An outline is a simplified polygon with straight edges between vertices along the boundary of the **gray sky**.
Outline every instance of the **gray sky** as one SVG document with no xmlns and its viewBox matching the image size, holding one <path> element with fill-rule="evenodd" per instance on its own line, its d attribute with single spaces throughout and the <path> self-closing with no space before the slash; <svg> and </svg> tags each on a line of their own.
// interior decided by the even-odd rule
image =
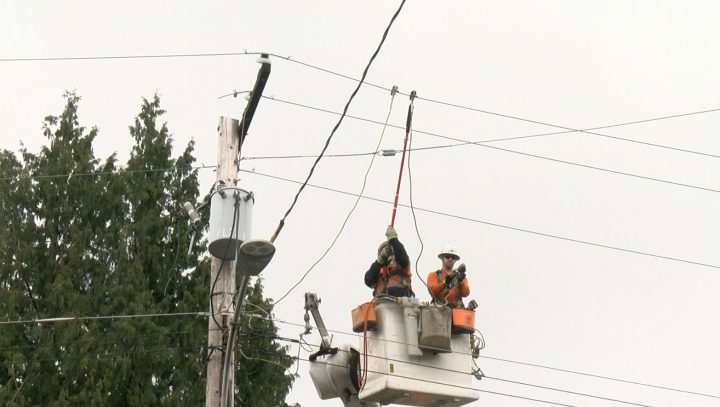
<svg viewBox="0 0 720 407">
<path fill-rule="evenodd" d="M 446 242 L 456 244 L 467 267 L 473 297 L 480 305 L 476 323 L 488 342 L 483 355 L 720 396 L 717 383 L 720 264 L 720 180 L 720 111 L 599 130 L 602 134 L 714 155 L 694 154 L 578 132 L 488 143 L 503 149 L 682 184 L 655 181 L 478 146 L 423 150 L 411 153 L 412 196 L 424 249 L 418 263 L 422 277 L 440 265 L 435 255 Z M 455 143 L 436 135 L 478 141 L 554 132 L 559 128 L 433 103 L 427 98 L 577 130 L 720 108 L 717 79 L 720 4 L 712 1 L 414 1 L 406 2 L 366 80 L 387 88 L 397 84 L 402 92 L 416 91 L 413 148 Z M 265 51 L 359 78 L 399 1 L 146 2 L 0 2 L 0 58 L 173 54 Z M 75 89 L 81 97 L 80 123 L 99 128 L 95 155 L 128 157 L 132 141 L 127 130 L 143 98 L 159 92 L 177 152 L 193 138 L 199 163 L 215 165 L 218 116 L 240 117 L 246 100 L 218 96 L 252 88 L 259 64 L 250 56 L 33 62 L 0 62 L 2 148 L 19 150 L 21 141 L 33 152 L 45 142 L 40 129 L 44 115 L 61 113 L 64 91 Z M 362 199 L 330 253 L 275 310 L 276 318 L 302 324 L 304 291 L 318 292 L 326 324 L 335 331 L 351 331 L 350 310 L 371 297 L 361 281 L 389 222 L 392 205 Z M 263 274 L 268 297 L 280 298 L 329 247 L 356 198 L 317 188 L 306 188 L 276 243 L 278 254 Z M 266 99 L 261 102 L 244 148 L 244 156 L 317 155 L 338 117 Z M 481 358 L 478 363 L 489 376 L 656 406 L 720 406 L 720 400 Z M 268 239 L 300 185 L 258 175 L 265 174 L 304 181 L 313 159 L 243 160 L 240 185 L 255 192 L 253 236 Z M 356 83 L 276 56 L 264 95 L 333 111 L 341 111 Z M 355 194 L 360 192 L 371 156 L 322 159 L 310 183 Z M 328 155 L 374 151 L 383 126 L 346 118 L 327 151 Z M 617 403 L 486 379 L 474 384 L 478 389 L 582 406 L 605 406 Z M 363 195 L 392 201 L 401 158 L 376 157 Z M 389 92 L 363 85 L 348 114 L 383 122 L 389 110 Z M 286 401 L 307 406 L 339 406 L 339 400 L 319 401 L 302 362 L 298 381 Z M 421 251 L 410 208 L 400 207 L 395 225 L 414 263 Z M 496 226 L 487 223 L 700 263 L 704 266 L 572 242 Z M 474 406 L 526 406 L 538 403 L 483 392 Z M 388 128 L 380 148 L 402 149 L 404 130 Z M 389 123 L 404 125 L 408 98 L 396 96 Z M 295 338 L 302 328 L 280 322 L 281 335 Z M 410 177 L 405 173 L 400 202 L 409 205 Z M 216 175 L 203 168 L 201 191 L 208 190 Z M 421 298 L 429 298 L 417 278 L 413 286 Z M 337 334 L 334 341 L 356 343 L 357 339 Z M 307 340 L 319 344 L 316 332 Z"/>
</svg>

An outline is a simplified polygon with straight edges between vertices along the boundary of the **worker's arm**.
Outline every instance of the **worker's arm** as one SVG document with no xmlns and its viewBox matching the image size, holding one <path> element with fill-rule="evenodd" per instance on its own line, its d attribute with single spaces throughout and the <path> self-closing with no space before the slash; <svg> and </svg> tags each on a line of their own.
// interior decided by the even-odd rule
<svg viewBox="0 0 720 407">
<path fill-rule="evenodd" d="M 370 288 L 375 288 L 377 282 L 379 278 L 379 273 L 383 265 L 375 261 L 370 265 L 370 268 L 366 272 L 364 278 L 365 284 Z"/>
<path fill-rule="evenodd" d="M 461 296 L 463 297 L 468 297 L 470 292 L 468 280 L 466 277 L 460 284 Z"/>
<path fill-rule="evenodd" d="M 434 298 L 439 300 L 444 298 L 444 291 L 445 289 L 444 280 L 438 281 L 436 272 L 432 272 L 428 274 L 427 281 L 428 288 L 430 295 Z"/>
<path fill-rule="evenodd" d="M 391 246 L 393 248 L 393 252 L 395 257 L 395 263 L 399 265 L 403 269 L 410 265 L 410 260 L 408 255 L 405 249 L 403 244 L 396 238 L 391 238 L 388 242 Z"/>
</svg>

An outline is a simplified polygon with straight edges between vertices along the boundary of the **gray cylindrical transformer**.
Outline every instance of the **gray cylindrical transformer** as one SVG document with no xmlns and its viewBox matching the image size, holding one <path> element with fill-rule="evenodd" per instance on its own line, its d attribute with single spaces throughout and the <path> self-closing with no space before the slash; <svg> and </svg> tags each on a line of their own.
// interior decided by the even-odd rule
<svg viewBox="0 0 720 407">
<path fill-rule="evenodd" d="M 209 250 L 212 255 L 223 260 L 234 260 L 238 249 L 242 242 L 251 238 L 252 209 L 254 202 L 254 197 L 250 192 L 234 187 L 220 187 L 211 197 L 209 227 Z"/>
</svg>

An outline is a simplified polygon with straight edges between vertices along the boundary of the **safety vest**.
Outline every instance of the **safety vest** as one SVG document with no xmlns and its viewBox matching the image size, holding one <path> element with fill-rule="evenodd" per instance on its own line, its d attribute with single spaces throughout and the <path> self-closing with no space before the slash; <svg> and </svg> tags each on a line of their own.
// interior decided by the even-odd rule
<svg viewBox="0 0 720 407">
<path fill-rule="evenodd" d="M 391 270 L 390 265 L 386 265 L 381 268 L 375 289 L 375 295 L 384 294 L 388 294 L 390 288 L 395 288 L 406 289 L 411 287 L 411 273 L 409 265 L 402 270 L 398 265 L 394 264 Z"/>
<path fill-rule="evenodd" d="M 451 307 L 464 307 L 462 292 L 461 287 L 461 283 L 458 282 L 453 288 L 448 287 L 446 288 L 447 292 L 444 299 Z M 442 270 L 436 270 L 436 274 L 438 283 L 439 285 L 444 279 Z M 433 297 L 432 302 L 435 303 L 439 300 Z"/>
</svg>

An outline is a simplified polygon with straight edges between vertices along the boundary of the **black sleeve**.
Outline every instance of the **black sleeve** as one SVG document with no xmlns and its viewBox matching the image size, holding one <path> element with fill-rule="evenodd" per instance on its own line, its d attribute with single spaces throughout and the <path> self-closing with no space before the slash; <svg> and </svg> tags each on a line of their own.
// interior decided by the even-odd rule
<svg viewBox="0 0 720 407">
<path fill-rule="evenodd" d="M 403 245 L 397 238 L 392 238 L 394 239 L 389 240 L 389 243 L 393 249 L 394 254 L 396 263 L 403 268 L 407 267 L 410 263 L 409 257 Z"/>
<path fill-rule="evenodd" d="M 377 282 L 379 278 L 379 273 L 382 265 L 376 261 L 374 261 L 366 272 L 364 278 L 365 284 L 370 288 L 375 288 Z"/>
</svg>

